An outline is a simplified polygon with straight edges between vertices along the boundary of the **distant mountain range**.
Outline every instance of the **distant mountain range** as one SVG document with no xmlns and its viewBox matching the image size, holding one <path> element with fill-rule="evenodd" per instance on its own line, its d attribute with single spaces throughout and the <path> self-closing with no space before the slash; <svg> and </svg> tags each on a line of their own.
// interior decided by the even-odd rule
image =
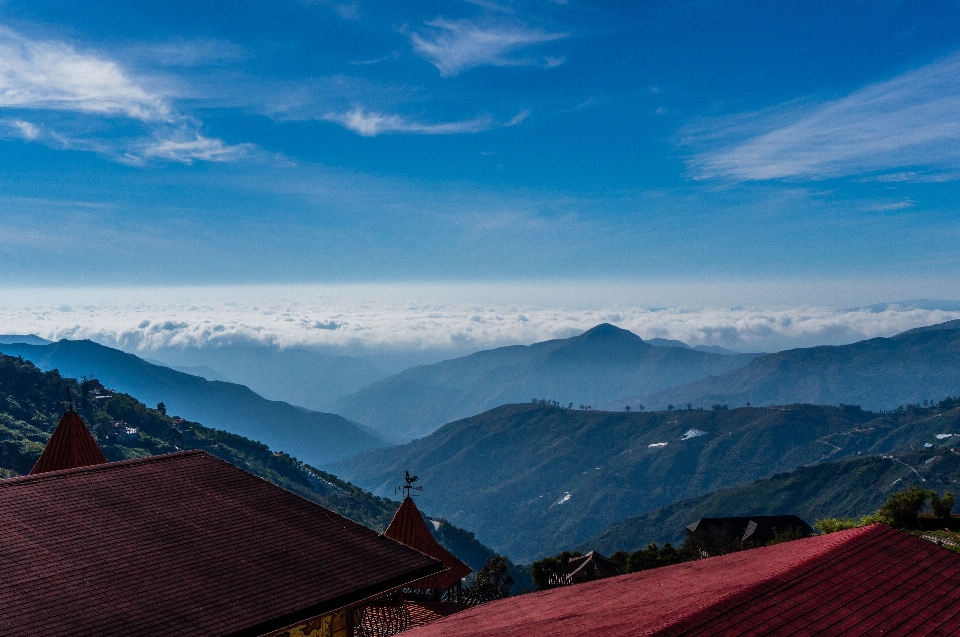
<svg viewBox="0 0 960 637">
<path fill-rule="evenodd" d="M 643 341 L 651 345 L 662 347 L 678 347 L 686 349 L 690 349 L 712 353 L 730 355 L 736 355 L 741 353 L 716 345 L 699 345 L 691 347 L 690 345 L 678 340 L 659 338 L 654 338 Z M 759 356 L 762 354 L 750 354 L 753 356 Z"/>
<path fill-rule="evenodd" d="M 650 512 L 625 519 L 610 526 L 597 536 L 575 547 L 582 552 L 597 550 L 607 555 L 619 550 L 632 551 L 644 548 L 651 542 L 667 542 L 678 543 L 683 540 L 685 526 L 703 517 L 795 514 L 811 524 L 826 517 L 855 518 L 877 511 L 890 493 L 916 485 L 941 491 L 951 489 L 960 479 L 960 457 L 952 447 L 909 452 L 893 456 L 874 456 L 819 464 L 776 475 L 744 485 L 725 489 L 665 506 Z"/>
<path fill-rule="evenodd" d="M 331 403 L 331 410 L 375 428 L 387 435 L 406 440 L 426 436 L 446 422 L 474 415 L 500 405 L 528 401 L 534 398 L 555 400 L 564 405 L 598 405 L 624 395 L 635 395 L 675 386 L 742 367 L 755 358 L 757 354 L 720 354 L 673 346 L 652 346 L 634 334 L 609 324 L 602 324 L 576 337 L 546 341 L 527 346 L 518 345 L 482 351 L 463 357 L 408 369 Z"/>
<path fill-rule="evenodd" d="M 936 325 L 911 330 L 889 338 L 875 338 L 841 346 L 825 346 L 789 350 L 758 357 L 742 368 L 685 385 L 651 392 L 639 391 L 604 404 L 608 408 L 616 408 L 623 404 L 645 404 L 648 408 L 663 409 L 670 404 L 708 407 L 716 403 L 741 406 L 748 403 L 755 406 L 797 403 L 826 404 L 856 404 L 873 410 L 886 409 L 960 393 L 960 319 Z"/>
<path fill-rule="evenodd" d="M 645 413 L 581 411 L 542 405 L 505 405 L 477 416 L 447 424 L 429 436 L 399 447 L 374 450 L 330 466 L 334 473 L 382 496 L 391 494 L 398 475 L 408 470 L 419 475 L 424 490 L 419 500 L 423 509 L 474 530 L 481 541 L 523 563 L 582 543 L 616 521 L 689 498 L 811 464 L 930 445 L 937 448 L 953 441 L 936 435 L 960 433 L 960 411 L 912 410 L 880 416 L 859 409 L 803 405 L 768 408 L 744 408 L 721 411 L 699 410 Z"/>
<path fill-rule="evenodd" d="M 154 405 L 163 401 L 169 413 L 268 444 L 271 449 L 288 452 L 315 466 L 321 467 L 339 459 L 389 444 L 375 432 L 338 415 L 312 411 L 283 402 L 266 400 L 243 385 L 214 381 L 149 363 L 133 355 L 86 340 L 78 341 L 62 340 L 51 344 L 0 344 L 0 352 L 29 360 L 43 370 L 58 369 L 62 375 L 73 377 L 95 377 L 112 389 L 133 395 Z"/>
<path fill-rule="evenodd" d="M 278 400 L 320 411 L 327 411 L 326 405 L 343 396 L 354 392 L 388 376 L 388 372 L 369 360 L 334 354 L 316 349 L 299 347 L 280 348 L 255 344 L 234 343 L 228 346 L 161 350 L 150 355 L 163 361 L 163 365 L 214 380 L 223 380 L 248 386 L 259 394 L 272 400 Z"/>
</svg>

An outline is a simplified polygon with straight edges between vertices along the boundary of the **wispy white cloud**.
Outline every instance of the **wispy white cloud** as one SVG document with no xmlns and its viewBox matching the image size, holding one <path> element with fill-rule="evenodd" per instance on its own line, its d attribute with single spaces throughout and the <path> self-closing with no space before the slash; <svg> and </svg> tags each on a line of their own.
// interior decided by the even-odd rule
<svg viewBox="0 0 960 637">
<path fill-rule="evenodd" d="M 65 43 L 29 39 L 5 27 L 0 27 L 0 107 L 59 110 L 122 116 L 143 120 L 170 120 L 172 111 L 164 98 L 146 89 L 125 73 L 116 63 L 93 54 L 81 53 Z"/>
<path fill-rule="evenodd" d="M 41 131 L 39 127 L 27 121 L 20 119 L 3 119 L 0 123 L 9 129 L 15 136 L 28 141 L 36 140 L 40 135 Z"/>
<path fill-rule="evenodd" d="M 391 115 L 375 112 L 368 112 L 360 107 L 344 113 L 329 113 L 323 117 L 328 121 L 335 122 L 363 136 L 372 137 L 385 133 L 409 133 L 433 135 L 468 133 L 474 133 L 489 129 L 493 124 L 492 118 L 488 116 L 482 116 L 468 120 L 440 123 L 423 123 L 409 120 L 397 115 Z"/>
<path fill-rule="evenodd" d="M 252 151 L 254 146 L 247 144 L 229 145 L 219 139 L 208 138 L 196 133 L 192 133 L 192 139 L 187 135 L 182 134 L 171 138 L 155 140 L 144 147 L 141 154 L 142 158 L 158 158 L 181 163 L 190 164 L 196 160 L 222 162 L 234 160 Z"/>
<path fill-rule="evenodd" d="M 31 39 L 5 27 L 0 27 L 0 108 L 34 112 L 40 123 L 19 118 L 0 119 L 0 137 L 13 137 L 58 148 L 93 152 L 127 164 L 142 164 L 151 159 L 184 163 L 196 161 L 228 161 L 244 156 L 253 148 L 248 144 L 233 145 L 199 134 L 200 122 L 176 112 L 168 96 L 148 89 L 114 62 L 99 55 L 79 51 L 67 43 Z M 150 55 L 155 62 L 164 64 L 195 65 L 203 60 L 235 58 L 243 53 L 241 48 L 223 42 L 210 40 L 173 43 L 152 47 Z M 104 116 L 126 118 L 124 135 L 116 136 L 110 126 L 102 126 Z M 129 119 L 142 132 L 140 137 L 129 135 Z M 98 120 L 97 126 L 88 125 L 91 118 Z"/>
<path fill-rule="evenodd" d="M 718 177 L 739 180 L 797 179 L 818 179 L 893 170 L 900 171 L 906 167 L 927 167 L 940 170 L 960 166 L 960 52 L 889 80 L 869 85 L 844 97 L 823 103 L 790 104 L 767 112 L 742 115 L 691 127 L 684 131 L 684 142 L 695 146 L 709 144 L 710 148 L 703 149 L 688 163 L 693 172 L 700 178 Z"/>
<path fill-rule="evenodd" d="M 524 109 L 506 123 L 505 126 L 513 126 L 518 125 L 528 118 L 531 112 L 529 109 Z"/>
<path fill-rule="evenodd" d="M 562 62 L 563 58 L 551 57 L 545 59 L 513 57 L 511 53 L 530 46 L 553 41 L 567 37 L 565 33 L 553 33 L 511 24 L 482 25 L 469 20 L 459 20 L 453 21 L 440 18 L 427 23 L 429 30 L 423 33 L 412 33 L 411 40 L 415 51 L 439 69 L 441 76 L 447 77 L 454 76 L 464 70 L 483 65 L 505 66 L 542 64 L 546 66 L 555 66 Z"/>
</svg>

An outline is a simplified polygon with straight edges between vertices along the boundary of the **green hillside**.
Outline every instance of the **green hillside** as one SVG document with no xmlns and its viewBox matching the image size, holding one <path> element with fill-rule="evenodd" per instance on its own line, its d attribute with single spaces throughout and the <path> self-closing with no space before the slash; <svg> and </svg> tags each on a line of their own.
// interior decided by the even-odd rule
<svg viewBox="0 0 960 637">
<path fill-rule="evenodd" d="M 371 451 L 334 466 L 337 474 L 380 495 L 389 495 L 397 475 L 408 469 L 418 474 L 425 489 L 421 502 L 425 509 L 475 531 L 482 542 L 520 562 L 527 562 L 586 541 L 619 520 L 700 495 L 809 465 L 864 455 L 883 454 L 929 444 L 939 448 L 952 439 L 937 439 L 936 434 L 960 433 L 957 410 L 911 408 L 881 416 L 855 408 L 804 405 L 712 411 L 690 410 L 648 413 L 583 411 L 529 403 L 502 407 L 446 425 L 427 437 L 400 447 Z"/>
<path fill-rule="evenodd" d="M 9 477 L 28 473 L 38 458 L 65 408 L 68 385 L 74 398 L 76 409 L 88 425 L 106 456 L 110 461 L 167 453 L 183 449 L 202 449 L 273 483 L 379 531 L 385 529 L 399 505 L 397 501 L 375 496 L 330 474 L 311 467 L 284 453 L 272 452 L 267 446 L 240 436 L 178 419 L 147 407 L 129 395 L 114 392 L 103 399 L 94 396 L 105 391 L 98 380 L 88 379 L 80 382 L 62 377 L 57 371 L 43 372 L 30 362 L 0 354 L 0 476 Z M 438 541 L 459 556 L 476 571 L 495 553 L 479 542 L 472 534 L 443 520 L 437 520 L 437 525 L 431 524 Z M 127 427 L 139 429 L 138 439 L 123 443 L 112 440 L 115 421 L 124 421 Z"/>
<path fill-rule="evenodd" d="M 960 480 L 960 453 L 953 445 L 934 450 L 909 452 L 889 457 L 872 457 L 815 465 L 780 474 L 745 485 L 726 489 L 672 504 L 638 516 L 634 516 L 613 524 L 597 536 L 581 544 L 577 549 L 581 551 L 597 550 L 607 555 L 619 550 L 634 551 L 645 547 L 650 543 L 679 542 L 683 539 L 685 526 L 702 517 L 796 514 L 809 523 L 828 517 L 855 518 L 874 512 L 883 504 L 889 494 L 918 484 L 928 489 L 956 491 L 956 485 Z"/>
<path fill-rule="evenodd" d="M 668 404 L 706 406 L 718 403 L 733 405 L 778 405 L 794 403 L 829 404 L 857 404 L 876 411 L 956 394 L 960 389 L 960 319 L 932 326 L 911 330 L 889 338 L 876 338 L 842 346 L 823 346 L 790 350 L 761 356 L 742 368 L 682 386 L 650 392 L 639 390 L 608 405 L 615 406 L 640 403 L 653 408 L 665 408 Z"/>
</svg>

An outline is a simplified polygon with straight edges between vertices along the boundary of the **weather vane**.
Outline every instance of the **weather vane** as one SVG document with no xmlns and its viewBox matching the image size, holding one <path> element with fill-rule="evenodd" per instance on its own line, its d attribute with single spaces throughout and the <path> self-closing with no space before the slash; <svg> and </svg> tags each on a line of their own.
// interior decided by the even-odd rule
<svg viewBox="0 0 960 637">
<path fill-rule="evenodd" d="M 413 484 L 419 480 L 418 476 L 410 476 L 409 471 L 405 471 L 405 485 L 395 487 L 395 494 L 402 490 L 405 498 L 410 497 L 412 491 L 422 491 L 422 486 L 413 486 Z"/>
</svg>

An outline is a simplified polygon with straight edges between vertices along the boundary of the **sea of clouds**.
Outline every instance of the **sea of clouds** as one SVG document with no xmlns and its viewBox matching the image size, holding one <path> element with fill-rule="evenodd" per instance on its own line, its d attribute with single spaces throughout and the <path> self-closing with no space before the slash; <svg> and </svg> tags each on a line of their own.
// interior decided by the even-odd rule
<svg viewBox="0 0 960 637">
<path fill-rule="evenodd" d="M 608 293 L 592 299 L 584 289 L 544 288 L 397 285 L 389 286 L 257 286 L 202 288 L 78 289 L 0 290 L 0 334 L 34 334 L 51 340 L 84 338 L 141 354 L 171 349 L 256 345 L 284 348 L 304 346 L 358 353 L 384 351 L 441 351 L 454 355 L 493 347 L 569 337 L 606 321 L 645 337 L 675 339 L 691 345 L 718 345 L 740 351 L 770 351 L 824 344 L 841 344 L 878 336 L 889 336 L 912 328 L 960 318 L 960 303 L 906 303 L 850 308 L 815 305 L 659 307 L 641 306 L 634 297 Z"/>
</svg>

